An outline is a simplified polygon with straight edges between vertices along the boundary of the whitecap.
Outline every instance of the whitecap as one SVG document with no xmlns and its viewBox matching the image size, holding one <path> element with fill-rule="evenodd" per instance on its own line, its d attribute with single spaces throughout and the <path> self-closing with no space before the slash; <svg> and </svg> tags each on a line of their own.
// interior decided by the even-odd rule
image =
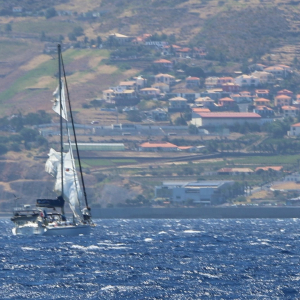
<svg viewBox="0 0 300 300">
<path fill-rule="evenodd" d="M 201 231 L 191 230 L 185 230 L 184 233 L 201 233 Z"/>
<path fill-rule="evenodd" d="M 144 241 L 147 242 L 152 242 L 154 240 L 151 238 L 145 238 Z"/>
<path fill-rule="evenodd" d="M 157 234 L 167 234 L 167 232 L 163 231 L 162 231 Z"/>
<path fill-rule="evenodd" d="M 39 250 L 31 247 L 21 247 L 21 249 L 27 251 L 25 250 L 30 251 Z"/>
</svg>

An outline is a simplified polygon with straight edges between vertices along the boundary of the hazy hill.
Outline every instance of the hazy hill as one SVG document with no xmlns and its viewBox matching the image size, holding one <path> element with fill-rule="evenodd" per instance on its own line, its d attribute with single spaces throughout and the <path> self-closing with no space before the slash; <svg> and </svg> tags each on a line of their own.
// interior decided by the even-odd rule
<svg viewBox="0 0 300 300">
<path fill-rule="evenodd" d="M 177 44 L 203 46 L 208 49 L 208 58 L 219 63 L 221 59 L 230 62 L 244 63 L 247 59 L 254 60 L 266 59 L 271 53 L 273 62 L 291 63 L 300 50 L 299 36 L 300 20 L 299 15 L 300 1 L 261 1 L 232 0 L 228 1 L 202 0 L 154 0 L 148 1 L 126 0 L 92 0 L 88 1 L 74 0 L 54 0 L 45 2 L 27 1 L 0 1 L 5 10 L 0 17 L 0 91 L 1 115 L 10 114 L 16 111 L 26 112 L 49 108 L 49 99 L 56 84 L 55 76 L 57 63 L 55 56 L 43 54 L 45 42 L 42 37 L 55 41 L 63 37 L 63 42 L 69 42 L 68 35 L 79 26 L 83 28 L 84 34 L 77 39 L 96 39 L 99 35 L 104 41 L 110 33 L 117 32 L 128 35 L 138 35 L 144 33 L 158 33 L 175 34 Z M 132 64 L 126 70 L 117 65 L 106 65 L 103 60 L 109 58 L 109 49 L 70 49 L 64 53 L 66 68 L 68 72 L 71 95 L 77 109 L 80 110 L 82 104 L 100 96 L 102 90 L 143 71 L 145 64 Z M 47 18 L 41 13 L 53 7 L 59 12 L 65 11 L 74 13 Z M 11 11 L 13 6 L 22 6 L 23 13 L 12 15 Z M 98 17 L 90 17 L 91 12 L 98 12 Z"/>
</svg>

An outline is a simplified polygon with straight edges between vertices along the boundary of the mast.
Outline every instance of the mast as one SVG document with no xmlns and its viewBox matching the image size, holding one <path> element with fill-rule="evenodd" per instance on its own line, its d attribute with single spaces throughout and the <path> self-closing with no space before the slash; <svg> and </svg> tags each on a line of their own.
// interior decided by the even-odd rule
<svg viewBox="0 0 300 300">
<path fill-rule="evenodd" d="M 63 59 L 62 60 L 62 56 L 61 55 L 61 60 L 64 78 L 65 80 L 65 84 L 66 88 L 67 96 L 69 107 L 71 121 L 74 137 L 74 139 L 76 150 L 79 166 L 81 180 L 83 191 L 86 208 L 88 208 L 88 204 L 85 186 L 83 175 L 82 167 L 81 162 L 78 146 L 76 134 L 73 117 L 71 104 L 70 100 L 68 87 L 67 83 L 66 76 Z"/>
<path fill-rule="evenodd" d="M 62 103 L 62 91 L 61 72 L 61 46 L 62 45 L 58 44 L 58 67 L 59 75 L 58 73 L 59 85 L 59 96 L 60 114 L 60 138 L 61 162 L 61 197 L 63 198 L 64 191 L 63 178 L 64 171 L 63 160 L 63 135 L 62 116 L 62 110 L 63 112 Z"/>
</svg>

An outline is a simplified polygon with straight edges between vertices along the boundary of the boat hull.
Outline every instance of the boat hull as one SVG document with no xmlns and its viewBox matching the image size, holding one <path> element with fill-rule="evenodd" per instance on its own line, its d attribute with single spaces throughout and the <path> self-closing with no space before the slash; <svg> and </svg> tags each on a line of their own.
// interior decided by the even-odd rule
<svg viewBox="0 0 300 300">
<path fill-rule="evenodd" d="M 24 226 L 14 227 L 12 230 L 13 235 L 24 236 L 44 235 L 49 236 L 65 235 L 66 236 L 75 236 L 83 234 L 84 235 L 89 235 L 91 231 L 91 226 L 89 225 L 77 225 L 75 226 L 69 225 L 67 226 L 50 227 L 46 226 Z"/>
<path fill-rule="evenodd" d="M 44 235 L 49 236 L 53 235 L 57 235 L 76 236 L 81 234 L 85 235 L 89 235 L 91 231 L 91 226 L 89 225 L 82 225 L 84 224 L 80 225 L 72 226 L 73 225 L 64 226 L 50 227 L 46 226 L 46 231 L 45 229 Z"/>
</svg>

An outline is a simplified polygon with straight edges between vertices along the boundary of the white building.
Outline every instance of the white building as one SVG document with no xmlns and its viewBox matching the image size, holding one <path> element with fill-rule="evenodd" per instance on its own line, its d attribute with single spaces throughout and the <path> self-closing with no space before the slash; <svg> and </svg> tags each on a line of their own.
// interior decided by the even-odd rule
<svg viewBox="0 0 300 300">
<path fill-rule="evenodd" d="M 288 133 L 289 136 L 300 136 L 300 123 L 296 123 L 296 124 L 291 125 L 290 130 Z"/>
<path fill-rule="evenodd" d="M 256 77 L 252 75 L 247 75 L 243 74 L 235 78 L 234 81 L 237 84 L 243 87 L 255 87 L 259 85 L 260 83 L 259 78 Z"/>
<path fill-rule="evenodd" d="M 260 124 L 261 120 L 261 116 L 259 114 L 255 113 L 247 112 L 248 113 L 238 112 L 201 112 L 197 113 L 193 113 L 192 116 L 191 124 L 192 124 L 198 127 L 215 126 L 225 126 L 223 125 L 231 126 L 237 123 L 252 123 Z"/>
<path fill-rule="evenodd" d="M 229 195 L 225 192 L 220 193 L 220 190 L 230 186 L 234 184 L 234 181 L 212 181 L 190 182 L 181 182 L 173 181 L 169 182 L 165 182 L 160 186 L 155 186 L 155 199 L 167 199 L 173 202 L 178 203 L 184 203 L 190 201 L 194 203 L 205 204 L 214 204 L 221 203 L 225 202 L 228 196 Z"/>
</svg>

